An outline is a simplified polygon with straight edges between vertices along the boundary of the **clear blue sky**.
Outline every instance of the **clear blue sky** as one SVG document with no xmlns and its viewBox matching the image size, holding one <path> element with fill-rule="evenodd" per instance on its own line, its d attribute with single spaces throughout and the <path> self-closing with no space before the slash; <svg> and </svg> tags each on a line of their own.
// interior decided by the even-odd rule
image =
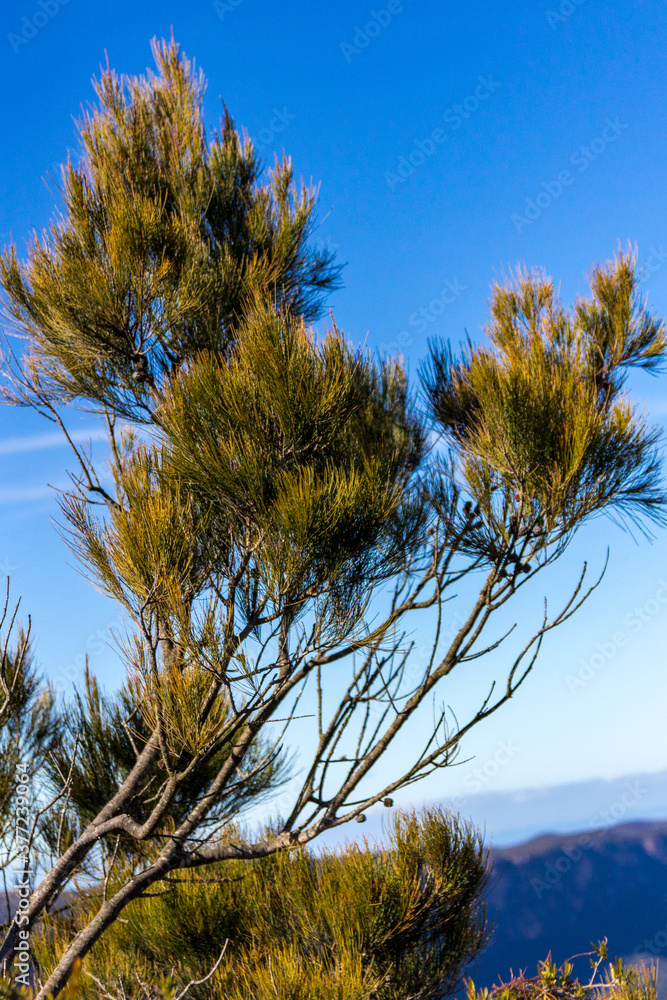
<svg viewBox="0 0 667 1000">
<path fill-rule="evenodd" d="M 667 8 L 657 0 L 560 2 L 446 3 L 429 0 L 283 4 L 257 0 L 93 4 L 90 0 L 27 0 L 3 4 L 0 30 L 3 155 L 0 167 L 0 239 L 6 243 L 10 232 L 22 251 L 26 237 L 50 219 L 55 200 L 43 180 L 77 143 L 71 118 L 93 97 L 90 79 L 106 56 L 116 70 L 138 74 L 150 64 L 150 36 L 173 34 L 209 77 L 205 119 L 212 128 L 225 100 L 236 122 L 256 138 L 269 162 L 284 149 L 291 154 L 298 174 L 321 183 L 321 237 L 347 262 L 344 289 L 330 299 L 338 323 L 354 343 L 403 352 L 413 375 L 432 335 L 480 338 L 490 282 L 518 262 L 546 267 L 568 302 L 585 290 L 589 266 L 614 254 L 619 241 L 637 243 L 640 261 L 650 263 L 644 286 L 652 309 L 667 314 L 666 68 Z M 604 582 L 579 615 L 547 643 L 538 665 L 516 701 L 472 735 L 463 748 L 473 760 L 409 790 L 402 801 L 471 792 L 475 769 L 496 759 L 502 740 L 517 748 L 478 782 L 486 792 L 667 768 L 665 641 L 667 626 L 667 535 L 639 544 L 602 520 L 581 534 L 560 570 L 533 584 L 532 596 L 516 609 L 525 625 L 538 619 L 544 592 L 562 599 L 585 558 L 597 571 L 610 544 L 611 562 Z M 119 683 L 123 670 L 102 640 L 117 611 L 78 575 L 71 555 L 49 521 L 57 510 L 47 483 L 64 485 L 72 461 L 48 425 L 28 410 L 0 409 L 0 573 L 11 572 L 13 591 L 32 615 L 40 662 L 55 680 L 80 677 L 84 653 L 109 687 Z M 473 665 L 442 694 L 462 718 L 502 657 Z M 641 376 L 631 386 L 657 422 L 667 417 L 666 381 Z M 73 416 L 72 427 L 84 436 L 92 421 Z M 430 705 L 421 715 L 421 727 L 431 719 Z M 586 683 L 572 683 L 582 669 Z"/>
</svg>

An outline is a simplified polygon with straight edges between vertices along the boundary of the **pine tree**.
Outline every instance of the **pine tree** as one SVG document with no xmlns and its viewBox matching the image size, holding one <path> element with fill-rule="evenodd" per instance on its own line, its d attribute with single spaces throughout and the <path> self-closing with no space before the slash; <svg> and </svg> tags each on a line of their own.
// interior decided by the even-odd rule
<svg viewBox="0 0 667 1000">
<path fill-rule="evenodd" d="M 31 647 L 31 623 L 25 628 L 19 627 L 13 644 L 12 637 L 16 625 L 20 601 L 11 612 L 9 582 L 7 578 L 6 594 L 0 614 L 0 842 L 4 846 L 0 866 L 3 870 L 5 902 L 9 911 L 6 869 L 20 855 L 19 832 L 25 837 L 30 829 L 30 809 L 26 807 L 28 788 L 35 776 L 42 771 L 49 756 L 58 744 L 59 719 L 55 707 L 54 691 L 38 672 Z"/>
<path fill-rule="evenodd" d="M 82 161 L 62 172 L 62 218 L 30 244 L 24 263 L 13 246 L 0 260 L 10 330 L 27 338 L 24 357 L 5 356 L 5 401 L 30 406 L 65 428 L 68 405 L 100 415 L 109 430 L 111 486 L 71 441 L 80 469 L 61 501 L 65 533 L 99 588 L 119 602 L 131 625 L 123 651 L 129 679 L 119 702 L 105 708 L 91 680 L 71 714 L 91 727 L 79 766 L 69 735 L 62 746 L 60 795 L 75 806 L 49 870 L 30 898 L 29 919 L 37 922 L 68 884 L 105 850 L 122 877 L 87 922 L 66 939 L 38 997 L 59 993 L 76 966 L 129 904 L 181 873 L 223 863 L 254 861 L 304 846 L 325 830 L 365 816 L 365 810 L 451 761 L 463 736 L 508 701 L 530 673 L 546 633 L 569 618 L 586 598 L 585 569 L 563 610 L 544 620 L 508 662 L 506 677 L 464 724 L 448 724 L 444 710 L 393 781 L 373 784 L 373 767 L 399 738 L 407 722 L 455 667 L 500 646 L 487 627 L 495 612 L 566 549 L 580 525 L 602 513 L 648 528 L 666 519 L 656 432 L 636 413 L 622 387 L 629 367 L 658 371 L 667 349 L 664 324 L 638 299 L 634 257 L 626 253 L 594 270 L 590 297 L 563 308 L 550 281 L 534 271 L 493 289 L 487 345 L 470 345 L 457 361 L 446 344 L 434 342 L 421 375 L 427 406 L 421 408 L 400 362 L 355 350 L 336 326 L 319 337 L 311 327 L 340 274 L 330 255 L 310 249 L 316 192 L 293 187 L 291 163 L 284 159 L 262 184 L 256 156 L 225 113 L 220 134 L 208 140 L 202 116 L 203 80 L 173 42 L 153 44 L 158 74 L 136 79 L 119 78 L 107 68 L 96 88 L 100 106 L 81 120 Z M 223 836 L 236 811 L 284 777 L 283 739 L 307 684 L 316 699 L 316 751 L 290 809 L 265 836 Z M 121 723 L 124 729 L 108 784 L 96 783 L 89 812 L 82 808 L 100 738 Z M 467 574 L 475 574 L 480 587 L 447 649 L 438 648 L 450 597 Z M 433 649 L 426 666 L 412 668 L 407 622 L 428 608 L 435 610 Z M 387 614 L 371 622 L 373 599 L 394 591 Z M 342 676 L 347 685 L 338 705 L 326 692 Z M 16 924 L 3 941 L 0 960 L 12 954 Z M 441 453 L 428 446 L 430 432 L 440 433 Z"/>
<path fill-rule="evenodd" d="M 166 882 L 162 892 L 132 903 L 90 952 L 78 991 L 83 1000 L 97 1000 L 100 986 L 108 996 L 132 996 L 140 985 L 144 993 L 166 996 L 206 977 L 222 953 L 223 958 L 205 987 L 206 994 L 233 1000 L 268 1000 L 277 996 L 313 1000 L 405 1000 L 449 995 L 465 968 L 490 939 L 482 898 L 491 880 L 481 834 L 442 809 L 425 809 L 421 814 L 397 812 L 391 818 L 388 846 L 351 845 L 313 857 L 305 846 L 252 861 L 234 861 L 211 866 L 204 877 L 190 871 Z M 51 967 L 64 942 L 97 911 L 103 888 L 84 886 L 75 904 L 49 919 L 32 943 L 40 967 Z M 241 835 L 240 828 L 228 828 L 221 836 Z M 112 877 L 117 884 L 127 874 L 117 870 Z"/>
</svg>

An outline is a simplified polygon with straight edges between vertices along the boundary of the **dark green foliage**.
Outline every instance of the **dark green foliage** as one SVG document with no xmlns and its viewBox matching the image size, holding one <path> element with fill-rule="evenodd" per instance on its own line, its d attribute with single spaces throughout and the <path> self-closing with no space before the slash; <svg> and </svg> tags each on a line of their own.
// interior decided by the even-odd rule
<svg viewBox="0 0 667 1000">
<path fill-rule="evenodd" d="M 18 769 L 21 764 L 21 776 L 27 775 L 30 786 L 34 777 L 43 768 L 46 757 L 57 745 L 60 725 L 54 706 L 54 692 L 37 670 L 30 644 L 30 624 L 27 629 L 19 628 L 13 645 L 11 639 L 19 605 L 9 614 L 9 579 L 7 587 L 4 609 L 0 614 L 0 835 L 3 851 L 0 867 L 4 869 L 13 853 L 16 829 L 16 794 Z M 33 793 L 30 789 L 26 798 L 31 799 Z M 31 814 L 28 808 L 24 815 Z"/>
<path fill-rule="evenodd" d="M 506 542 L 534 529 L 564 535 L 590 516 L 604 512 L 664 522 L 664 492 L 658 478 L 657 429 L 650 430 L 621 393 L 627 368 L 634 366 L 656 372 L 663 365 L 667 341 L 663 321 L 650 315 L 639 298 L 633 257 L 621 253 L 615 261 L 593 270 L 590 299 L 578 300 L 568 313 L 556 299 L 552 282 L 540 274 L 519 274 L 515 285 L 493 287 L 490 324 L 486 328 L 490 346 L 469 347 L 460 361 L 455 361 L 447 344 L 432 344 L 430 361 L 422 370 L 431 413 L 443 430 L 459 463 L 467 488 L 478 504 L 485 523 L 476 547 L 482 549 L 494 539 Z"/>
<path fill-rule="evenodd" d="M 283 595 L 298 593 L 327 579 L 335 582 L 343 604 L 353 605 L 354 595 L 382 573 L 383 563 L 393 566 L 403 560 L 419 519 L 401 503 L 409 477 L 423 457 L 425 431 L 407 395 L 404 374 L 396 365 L 383 364 L 380 369 L 359 352 L 352 352 L 338 330 L 316 345 L 301 321 L 258 303 L 238 333 L 238 344 L 227 363 L 206 354 L 171 384 L 155 417 L 167 436 L 171 464 L 180 481 L 227 514 L 232 538 L 246 533 L 251 541 L 261 536 L 262 543 L 253 562 L 263 589 L 277 607 Z"/>
<path fill-rule="evenodd" d="M 489 879 L 485 851 L 478 832 L 440 809 L 426 809 L 421 815 L 396 813 L 389 831 L 389 847 L 378 845 L 372 850 L 352 845 L 343 850 L 326 851 L 317 859 L 304 847 L 249 863 L 242 862 L 210 867 L 205 880 L 189 874 L 175 884 L 163 886 L 165 894 L 133 904 L 126 912 L 127 923 L 117 924 L 91 954 L 85 968 L 111 987 L 120 973 L 126 988 L 132 990 L 132 971 L 137 969 L 147 981 L 156 983 L 171 971 L 179 983 L 204 977 L 228 939 L 224 961 L 209 984 L 193 991 L 193 996 L 238 1000 L 262 1000 L 271 996 L 350 1000 L 354 996 L 391 1000 L 439 998 L 448 995 L 458 983 L 463 969 L 479 952 L 490 936 L 481 902 Z M 85 920 L 84 913 L 95 908 L 93 899 L 65 917 L 65 922 Z M 54 946 L 47 936 L 36 946 L 41 961 L 46 963 Z M 279 977 L 284 987 L 273 994 L 270 973 Z M 83 977 L 86 996 L 96 996 L 96 987 Z M 54 919 L 55 947 L 63 933 Z"/>
<path fill-rule="evenodd" d="M 293 187 L 291 161 L 276 165 L 267 184 L 259 184 L 261 167 L 248 140 L 242 141 L 226 111 L 220 134 L 208 141 L 201 111 L 205 82 L 175 44 L 152 42 L 158 75 L 121 79 L 108 69 L 95 85 L 99 108 L 85 115 L 79 126 L 83 154 L 80 167 L 63 167 L 61 191 L 63 220 L 32 241 L 29 264 L 21 265 L 14 248 L 0 258 L 0 278 L 9 296 L 9 312 L 20 328 L 37 338 L 33 376 L 52 401 L 80 398 L 97 410 L 112 406 L 118 416 L 150 421 L 150 390 L 204 348 L 225 357 L 248 302 L 258 291 L 308 321 L 318 317 L 324 295 L 339 285 L 339 272 L 330 252 L 312 249 L 307 242 L 314 228 L 315 191 Z"/>
<path fill-rule="evenodd" d="M 71 770 L 69 793 L 70 808 L 59 837 L 52 815 L 47 816 L 41 832 L 47 845 L 56 857 L 79 835 L 112 797 L 130 772 L 151 732 L 138 683 L 130 681 L 110 698 L 100 691 L 96 678 L 86 669 L 83 692 L 77 692 L 73 702 L 63 710 L 58 744 L 45 764 L 45 773 L 56 788 L 61 785 L 61 775 Z M 139 842 L 128 836 L 108 838 L 107 849 L 110 854 L 119 851 L 136 861 L 141 857 L 148 858 L 157 846 L 162 846 L 164 835 L 173 830 L 201 798 L 211 781 L 231 752 L 231 746 L 228 741 L 203 759 L 176 791 L 153 838 Z M 221 820 L 265 799 L 288 780 L 290 765 L 284 752 L 270 757 L 265 766 L 213 804 L 207 820 L 208 825 L 219 824 Z M 154 804 L 155 796 L 164 779 L 164 768 L 158 760 L 128 806 L 128 813 L 139 822 L 145 822 Z M 266 750 L 259 738 L 249 760 L 251 772 Z M 216 707 L 224 723 L 228 722 L 233 711 L 229 703 Z"/>
</svg>

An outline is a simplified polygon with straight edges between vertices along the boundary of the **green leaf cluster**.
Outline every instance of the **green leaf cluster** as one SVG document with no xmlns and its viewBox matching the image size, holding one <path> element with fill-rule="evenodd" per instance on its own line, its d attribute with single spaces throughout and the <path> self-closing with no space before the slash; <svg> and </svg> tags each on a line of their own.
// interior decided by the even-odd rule
<svg viewBox="0 0 667 1000">
<path fill-rule="evenodd" d="M 521 529 L 568 532 L 590 516 L 605 512 L 664 520 L 662 487 L 659 482 L 658 431 L 649 428 L 622 391 L 629 367 L 638 367 L 654 373 L 663 364 L 667 343 L 664 321 L 651 315 L 638 297 L 635 259 L 621 251 L 615 260 L 593 270 L 590 298 L 578 300 L 569 312 L 558 302 L 552 281 L 539 273 L 519 272 L 513 284 L 494 286 L 490 303 L 491 321 L 486 328 L 488 345 L 468 346 L 460 360 L 454 360 L 448 345 L 435 343 L 422 373 L 431 414 L 449 441 L 460 476 L 489 526 L 489 532 L 507 541 Z"/>
<path fill-rule="evenodd" d="M 85 113 L 79 124 L 82 159 L 76 167 L 71 161 L 63 168 L 60 188 L 61 219 L 30 243 L 28 263 L 20 263 L 15 246 L 0 256 L 0 279 L 9 296 L 8 313 L 19 329 L 35 339 L 31 365 L 35 382 L 57 400 L 84 399 L 94 410 L 112 406 L 117 415 L 150 422 L 149 390 L 203 349 L 225 356 L 249 301 L 259 292 L 308 321 L 319 316 L 324 295 L 339 285 L 340 270 L 330 251 L 314 249 L 307 243 L 315 225 L 315 190 L 293 186 L 291 161 L 277 162 L 266 185 L 259 182 L 262 169 L 249 140 L 240 138 L 226 110 L 220 129 L 209 141 L 203 119 L 204 78 L 173 42 L 152 40 L 157 72 L 135 78 L 119 77 L 107 68 L 95 85 L 99 106 Z"/>
<path fill-rule="evenodd" d="M 12 637 L 18 611 L 18 603 L 8 622 L 9 584 L 7 580 L 7 594 L 4 610 L 0 615 L 0 835 L 4 849 L 0 867 L 6 867 L 12 854 L 16 831 L 16 818 L 17 774 L 27 775 L 29 785 L 59 741 L 59 723 L 55 706 L 55 693 L 50 683 L 46 682 L 36 664 L 30 641 L 30 627 L 18 627 L 13 642 Z M 21 798 L 29 799 L 33 794 L 29 791 Z M 21 816 L 28 816 L 31 810 L 25 809 Z M 23 825 L 22 832 L 27 833 L 29 826 Z M 6 621 L 8 627 L 1 633 Z"/>
<path fill-rule="evenodd" d="M 161 700 L 147 695 L 140 678 L 131 679 L 116 693 L 107 696 L 86 667 L 83 690 L 61 708 L 58 740 L 45 764 L 45 773 L 55 788 L 59 786 L 63 774 L 70 774 L 68 793 L 69 808 L 60 829 L 51 813 L 45 817 L 41 833 L 47 846 L 56 856 L 67 848 L 105 806 L 125 780 L 154 729 L 156 704 L 162 707 L 162 718 L 167 720 L 167 741 L 174 763 L 184 751 L 187 761 L 198 757 L 198 766 L 189 770 L 172 795 L 169 805 L 154 835 L 140 842 L 122 834 L 107 838 L 107 856 L 118 852 L 130 862 L 151 856 L 203 796 L 213 778 L 228 759 L 233 747 L 233 713 L 229 700 L 220 693 L 202 725 L 195 724 L 210 686 L 210 675 L 192 677 L 192 670 L 166 672 L 177 692 L 160 690 Z M 206 826 L 220 825 L 225 818 L 266 799 L 289 780 L 291 762 L 282 751 L 270 756 L 264 766 L 253 773 L 266 754 L 266 739 L 258 737 L 247 758 L 248 779 L 239 781 L 210 810 Z M 153 763 L 129 804 L 126 812 L 140 824 L 148 818 L 166 778 L 163 762 L 158 759 Z M 165 688 L 168 679 L 161 675 L 160 681 Z"/>
<path fill-rule="evenodd" d="M 129 996 L 137 989 L 133 971 L 153 985 L 171 973 L 172 985 L 203 977 L 228 942 L 223 961 L 207 986 L 193 989 L 192 996 L 245 1000 L 267 1000 L 271 997 L 334 1000 L 397 1000 L 446 996 L 455 987 L 466 964 L 478 954 L 489 938 L 482 900 L 489 878 L 481 836 L 470 826 L 440 809 L 430 808 L 418 814 L 397 812 L 391 822 L 388 846 L 351 845 L 316 857 L 303 847 L 251 862 L 232 862 L 208 868 L 205 880 L 184 871 L 162 894 L 130 904 L 124 916 L 94 948 L 84 968 L 112 988 L 120 980 Z M 86 920 L 95 909 L 95 895 L 58 918 L 53 917 L 34 947 L 42 968 L 52 963 L 66 939 L 66 923 Z M 84 997 L 96 996 L 96 987 L 83 976 Z M 228 830 L 227 836 L 240 836 L 240 831 Z"/>
<path fill-rule="evenodd" d="M 351 600 L 354 591 L 377 573 L 382 560 L 395 560 L 403 552 L 384 530 L 395 525 L 406 482 L 423 455 L 424 431 L 407 398 L 403 372 L 387 363 L 379 368 L 360 352 L 352 352 L 337 329 L 318 345 L 301 320 L 258 304 L 239 331 L 237 346 L 226 364 L 211 355 L 202 356 L 170 384 L 155 418 L 169 441 L 170 460 L 180 480 L 229 518 L 230 533 L 262 540 L 253 564 L 274 605 L 315 583 L 335 579 Z"/>
</svg>

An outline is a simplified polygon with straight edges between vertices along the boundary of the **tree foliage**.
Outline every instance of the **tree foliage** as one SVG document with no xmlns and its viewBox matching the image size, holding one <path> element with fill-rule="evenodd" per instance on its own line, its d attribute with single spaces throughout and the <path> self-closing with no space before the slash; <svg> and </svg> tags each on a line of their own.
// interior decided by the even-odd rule
<svg viewBox="0 0 667 1000">
<path fill-rule="evenodd" d="M 43 770 L 46 760 L 57 744 L 58 721 L 54 708 L 54 692 L 50 684 L 45 681 L 36 667 L 30 641 L 31 622 L 26 628 L 18 627 L 15 639 L 12 643 L 20 602 L 10 611 L 8 579 L 6 594 L 0 618 L 0 842 L 4 851 L 0 866 L 4 871 L 17 855 L 16 835 L 17 831 L 16 815 L 16 777 L 19 772 L 30 781 Z"/>
<path fill-rule="evenodd" d="M 430 366 L 425 366 L 427 392 L 434 416 L 445 429 L 460 461 L 460 471 L 487 524 L 486 534 L 507 543 L 522 530 L 566 533 L 592 515 L 611 510 L 620 515 L 642 513 L 649 519 L 661 517 L 663 497 L 656 446 L 659 433 L 638 416 L 623 389 L 629 367 L 659 370 L 667 345 L 663 321 L 649 314 L 638 298 L 634 258 L 622 252 L 613 262 L 593 268 L 590 299 L 579 299 L 568 313 L 556 299 L 552 281 L 540 274 L 519 272 L 514 286 L 494 286 L 490 304 L 491 322 L 485 327 L 489 345 L 469 348 L 457 363 L 444 343 L 431 348 Z M 513 521 L 507 511 L 516 508 Z"/>
<path fill-rule="evenodd" d="M 328 250 L 312 249 L 307 242 L 315 224 L 315 190 L 294 187 L 291 161 L 277 162 L 267 184 L 259 183 L 261 167 L 249 140 L 241 140 L 228 113 L 209 142 L 203 120 L 204 77 L 172 42 L 151 43 L 158 73 L 136 78 L 119 77 L 108 68 L 94 85 L 99 105 L 79 122 L 82 162 L 62 168 L 61 193 L 63 218 L 31 243 L 28 266 L 21 264 L 14 249 L 1 260 L 0 271 L 11 315 L 34 339 L 33 372 L 42 389 L 59 401 L 84 400 L 93 410 L 112 408 L 119 417 L 150 422 L 149 391 L 203 349 L 225 357 L 250 298 L 258 290 L 306 321 L 318 317 L 324 295 L 339 285 L 340 271 Z"/>
<path fill-rule="evenodd" d="M 40 832 L 53 858 L 57 858 L 96 817 L 131 771 L 136 761 L 138 746 L 146 745 L 152 730 L 151 705 L 137 681 L 129 680 L 114 697 L 104 694 L 94 676 L 86 669 L 83 688 L 59 713 L 59 737 L 41 771 L 54 789 L 61 785 L 62 774 L 69 774 L 67 811 L 57 829 L 48 815 Z M 172 799 L 151 844 L 144 844 L 129 837 L 109 838 L 106 849 L 134 856 L 148 853 L 187 815 L 230 754 L 232 747 L 227 741 L 189 774 Z M 259 739 L 249 758 L 250 769 L 255 772 L 245 783 L 241 781 L 225 800 L 212 809 L 203 827 L 219 824 L 226 814 L 236 815 L 248 805 L 256 805 L 288 781 L 291 764 L 284 754 L 272 758 L 264 769 L 255 769 L 262 756 L 262 743 Z M 144 822 L 150 814 L 154 797 L 163 777 L 157 760 L 126 809 L 137 823 Z M 232 713 L 231 705 L 221 697 L 212 714 L 223 726 Z M 186 730 L 186 740 L 206 740 L 206 735 Z M 88 874 L 94 877 L 97 869 L 93 866 Z M 187 689 L 191 698 L 194 688 Z"/>
<path fill-rule="evenodd" d="M 205 976 L 224 948 L 224 959 L 207 985 L 191 993 L 237 1000 L 268 1000 L 275 996 L 351 1000 L 404 1000 L 446 996 L 458 982 L 465 966 L 489 940 L 482 900 L 490 878 L 480 834 L 439 808 L 396 814 L 390 824 L 389 845 L 353 845 L 315 857 L 304 846 L 255 861 L 212 866 L 204 880 L 193 874 L 167 882 L 162 893 L 127 907 L 125 923 L 117 923 L 92 951 L 82 985 L 84 999 L 98 996 L 98 982 L 131 995 L 136 991 L 137 979 L 154 986 L 170 978 L 174 991 Z M 99 890 L 50 922 L 48 932 L 35 944 L 39 962 L 50 965 L 71 934 L 99 905 Z"/>
<path fill-rule="evenodd" d="M 105 886 L 86 922 L 71 928 L 38 996 L 60 992 L 76 967 L 130 907 L 168 880 L 211 868 L 267 862 L 354 818 L 453 760 L 464 735 L 511 699 L 532 670 L 546 634 L 571 616 L 586 598 L 585 569 L 560 611 L 549 614 L 506 656 L 502 674 L 462 724 L 443 707 L 419 744 L 408 744 L 406 726 L 454 670 L 502 646 L 489 622 L 528 581 L 561 556 L 583 523 L 603 513 L 648 530 L 666 520 L 657 433 L 633 407 L 624 385 L 630 367 L 659 371 L 667 349 L 665 326 L 638 297 L 636 259 L 625 252 L 593 271 L 590 296 L 566 309 L 543 274 L 528 271 L 493 290 L 486 342 L 455 357 L 448 344 L 433 342 L 421 375 L 422 401 L 410 387 L 402 363 L 353 348 L 336 326 L 317 335 L 311 325 L 340 276 L 330 254 L 311 249 L 316 192 L 293 186 L 290 162 L 277 163 L 265 184 L 249 140 L 241 140 L 228 113 L 210 141 L 203 124 L 204 80 L 173 42 L 153 44 L 158 73 L 128 80 L 107 69 L 96 86 L 99 105 L 80 122 L 83 159 L 63 172 L 61 218 L 30 243 L 23 262 L 12 245 L 0 260 L 8 333 L 26 339 L 25 353 L 17 359 L 7 341 L 3 367 L 5 401 L 30 406 L 63 428 L 79 467 L 61 498 L 65 535 L 97 586 L 121 604 L 129 625 L 121 649 L 128 681 L 115 700 L 102 697 L 92 676 L 63 716 L 62 743 L 47 774 L 53 796 L 33 845 L 50 863 L 30 899 L 28 917 L 39 922 L 76 878 L 95 876 Z M 313 750 L 286 812 L 254 838 L 238 841 L 229 824 L 257 797 L 276 789 L 290 771 L 283 744 L 306 687 L 313 700 Z M 109 475 L 104 475 L 67 432 L 68 405 L 96 413 L 108 427 Z M 449 610 L 464 577 L 478 585 L 451 642 L 442 641 Z M 432 655 L 417 663 L 408 622 L 432 608 Z M 401 759 L 394 778 L 381 783 L 373 768 L 401 740 Z M 0 962 L 12 954 L 17 928 L 12 924 L 0 949 Z M 295 954 L 275 959 L 286 976 Z"/>
</svg>

